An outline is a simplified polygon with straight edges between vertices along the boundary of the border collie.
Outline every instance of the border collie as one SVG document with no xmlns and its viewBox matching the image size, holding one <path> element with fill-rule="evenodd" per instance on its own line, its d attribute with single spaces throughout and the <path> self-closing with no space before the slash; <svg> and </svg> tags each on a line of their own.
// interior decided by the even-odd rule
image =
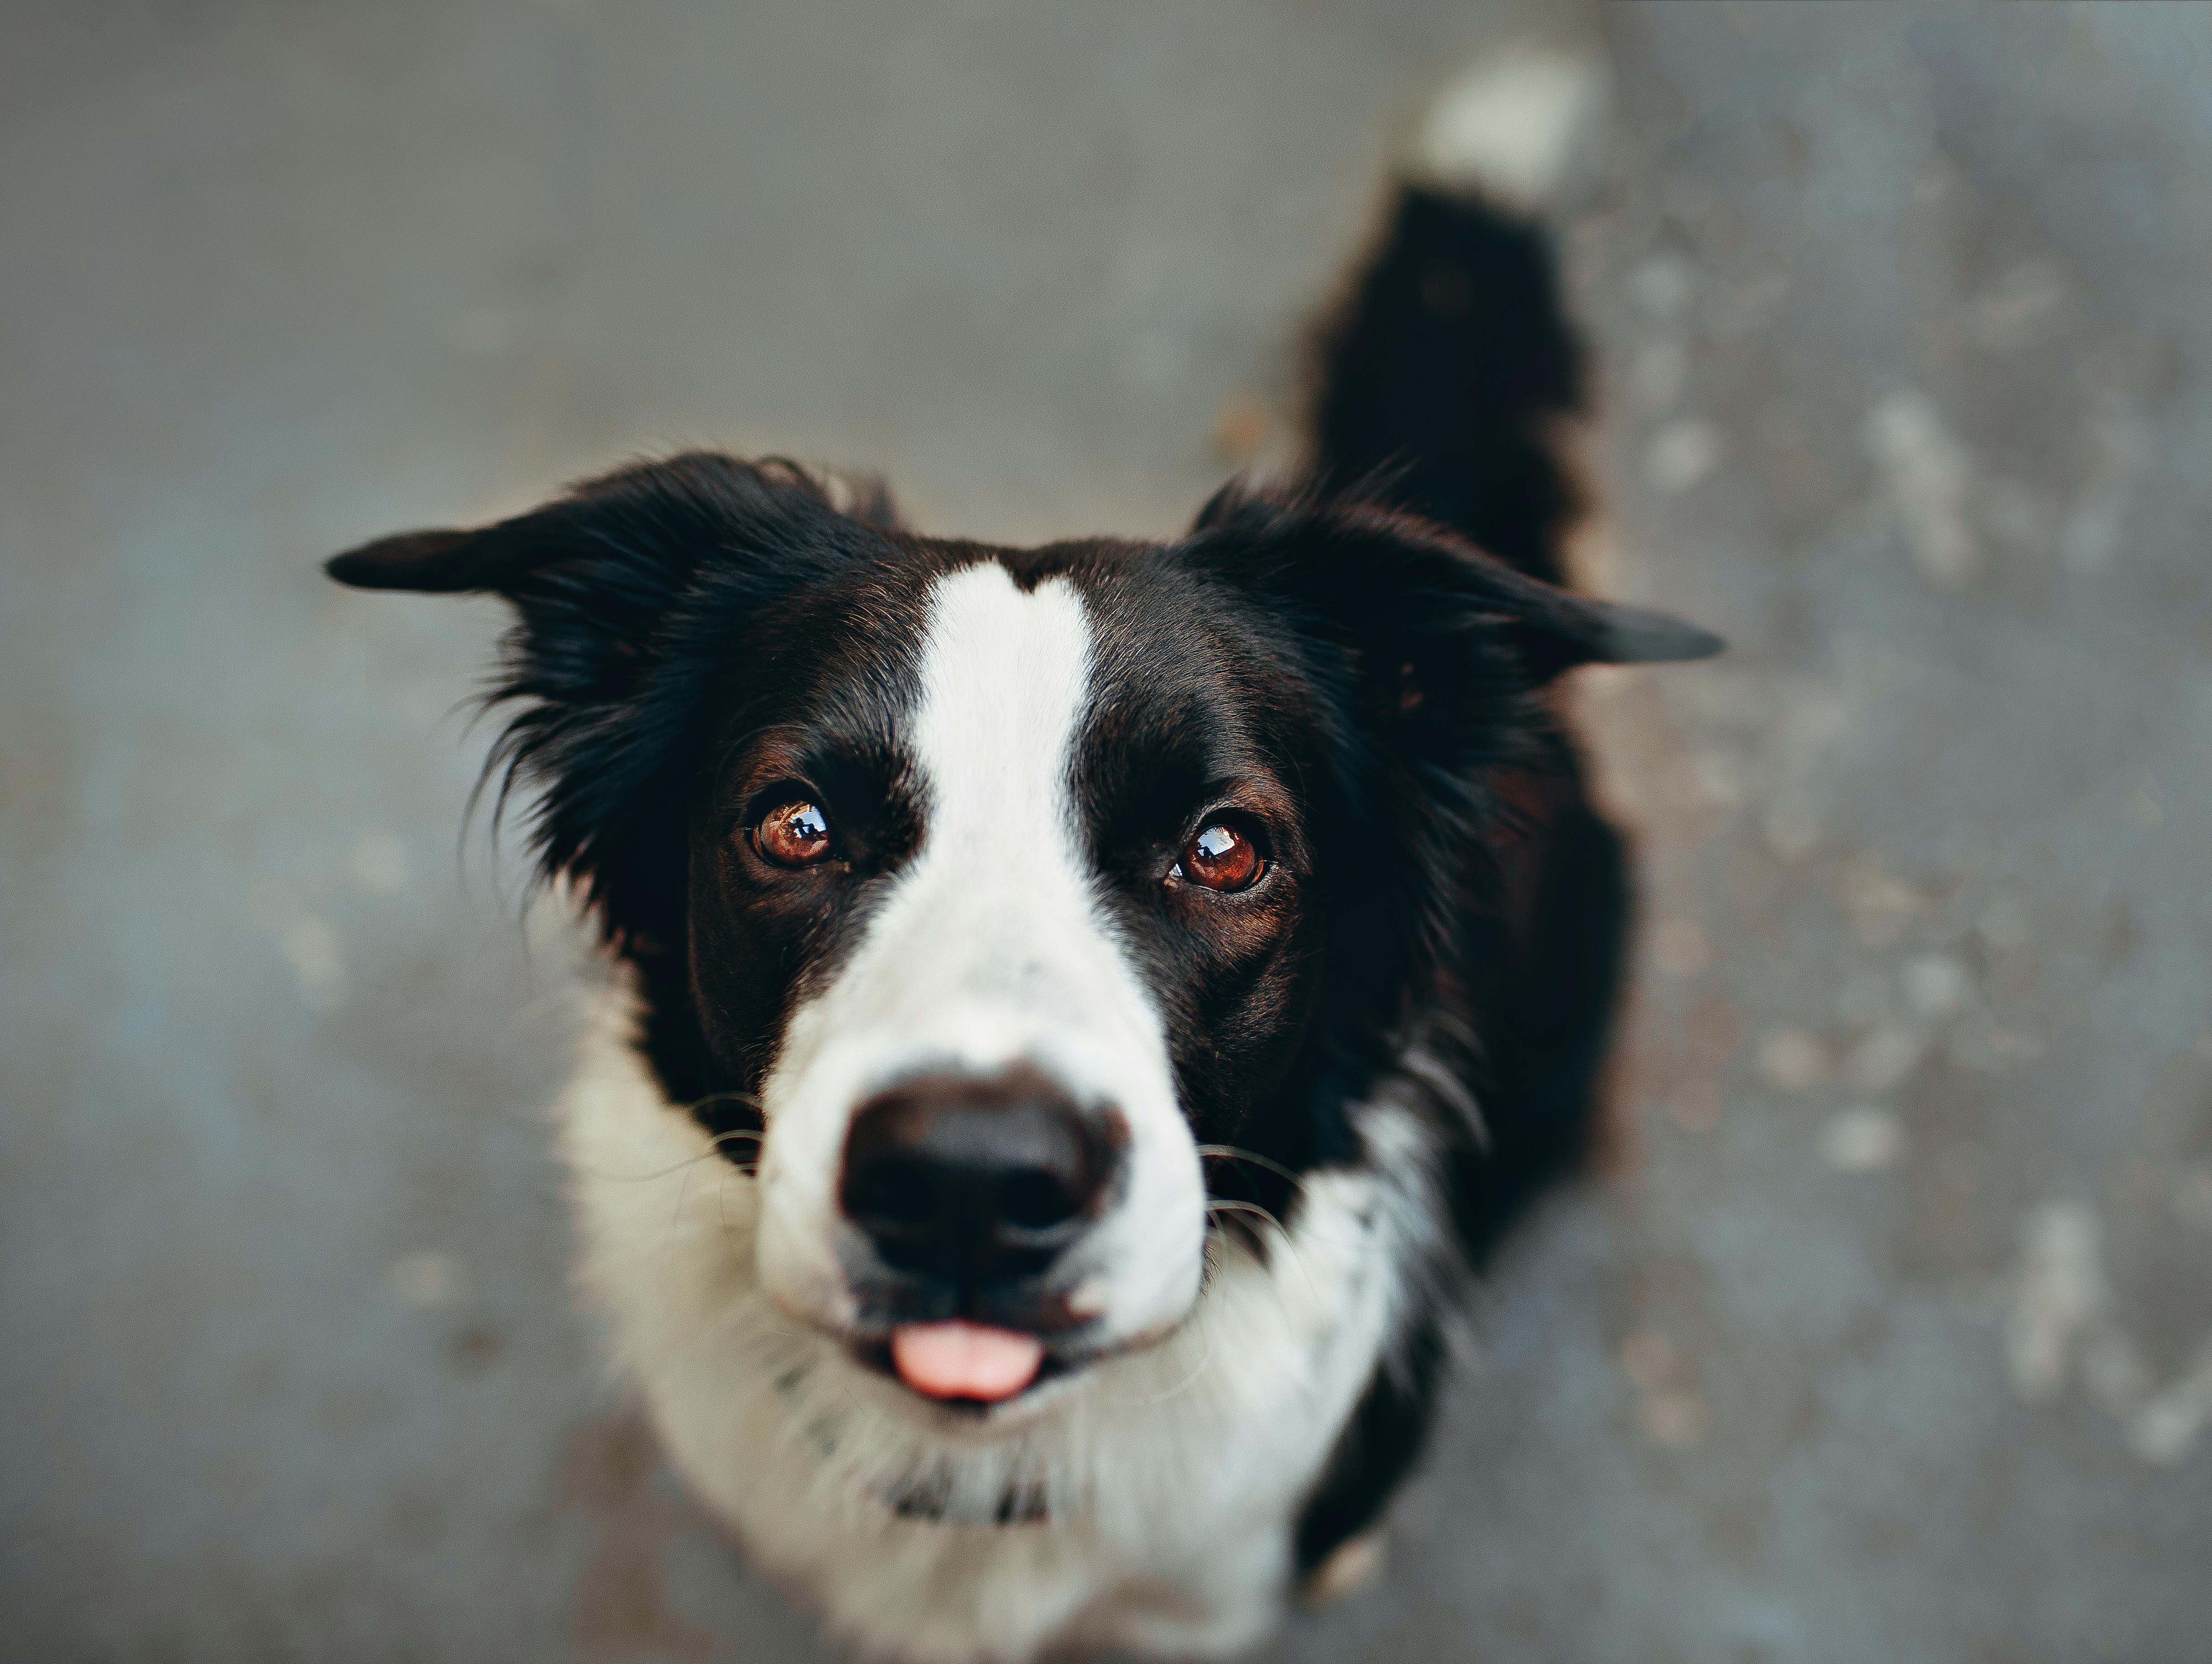
<svg viewBox="0 0 2212 1664">
<path fill-rule="evenodd" d="M 1218 1657 L 1262 1637 L 1295 1592 L 1348 1582 L 1424 1438 L 1455 1300 L 1510 1224 L 1583 1151 L 1620 977 L 1629 894 L 1622 838 L 1594 811 L 1550 688 L 1575 665 L 1700 658 L 1720 643 L 1681 622 L 1567 592 L 1559 550 L 1577 501 L 1553 431 L 1580 404 L 1579 355 L 1511 147 L 1560 149 L 1567 117 L 1527 100 L 1452 183 L 1401 185 L 1377 248 L 1322 336 L 1309 458 L 1284 488 L 1225 488 L 1172 543 L 1087 538 L 1023 550 L 921 535 L 885 495 L 777 461 L 694 453 L 618 471 L 498 525 L 386 537 L 329 562 L 338 581 L 366 589 L 499 594 L 518 614 L 493 696 L 516 708 L 489 768 L 535 792 L 535 851 L 595 918 L 616 969 L 560 1114 L 582 1239 L 581 1278 L 676 1467 L 764 1566 L 872 1657 L 1008 1664 L 1066 1646 Z"/>
</svg>

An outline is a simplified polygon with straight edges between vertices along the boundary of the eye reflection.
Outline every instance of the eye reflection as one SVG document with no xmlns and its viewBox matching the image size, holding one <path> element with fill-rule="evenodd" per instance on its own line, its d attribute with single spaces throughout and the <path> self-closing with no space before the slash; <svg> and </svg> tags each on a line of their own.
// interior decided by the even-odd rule
<svg viewBox="0 0 2212 1664">
<path fill-rule="evenodd" d="M 1249 889 L 1263 873 L 1267 865 L 1253 839 L 1226 823 L 1212 823 L 1198 833 L 1184 847 L 1174 870 L 1174 875 L 1205 889 L 1227 893 Z"/>
<path fill-rule="evenodd" d="M 824 811 L 811 801 L 797 799 L 773 809 L 753 830 L 754 847 L 764 859 L 779 865 L 799 866 L 811 864 L 827 857 L 831 847 L 830 826 Z"/>
</svg>

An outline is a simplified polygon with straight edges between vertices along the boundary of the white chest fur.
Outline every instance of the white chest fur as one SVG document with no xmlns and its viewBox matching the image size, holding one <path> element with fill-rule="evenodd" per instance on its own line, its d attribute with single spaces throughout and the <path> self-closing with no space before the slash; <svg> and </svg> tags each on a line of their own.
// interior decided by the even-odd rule
<svg viewBox="0 0 2212 1664">
<path fill-rule="evenodd" d="M 1052 1642 L 1095 1643 L 1183 1655 L 1224 1655 L 1248 1647 L 1274 1622 L 1291 1585 L 1291 1525 L 1396 1326 L 1431 1216 L 1424 1151 L 1410 1116 L 1387 1104 L 1358 1112 L 1375 1170 L 1310 1177 L 1289 1233 L 1263 1260 L 1226 1235 L 1212 1238 L 1210 1277 L 1193 1318 L 1167 1342 L 1044 1388 L 983 1424 L 939 1410 L 856 1366 L 832 1343 L 788 1318 L 760 1292 L 755 1265 L 759 1183 L 720 1157 L 690 1115 L 665 1100 L 629 1043 L 635 1002 L 619 981 L 603 1000 L 559 1115 L 582 1239 L 581 1288 L 610 1321 L 618 1369 L 640 1389 L 675 1467 L 739 1536 L 755 1563 L 801 1592 L 839 1637 L 870 1656 L 945 1664 L 1016 1664 Z"/>
</svg>

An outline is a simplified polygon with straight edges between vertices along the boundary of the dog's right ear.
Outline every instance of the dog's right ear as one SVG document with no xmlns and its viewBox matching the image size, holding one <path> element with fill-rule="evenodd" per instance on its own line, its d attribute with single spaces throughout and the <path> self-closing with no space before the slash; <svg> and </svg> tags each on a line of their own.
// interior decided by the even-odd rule
<svg viewBox="0 0 2212 1664">
<path fill-rule="evenodd" d="M 765 606 L 882 545 L 867 528 L 890 524 L 890 505 L 878 489 L 840 508 L 828 484 L 791 465 L 696 452 L 625 469 L 586 483 L 535 511 L 477 531 L 424 530 L 380 539 L 328 561 L 330 576 L 356 588 L 437 593 L 498 593 L 518 611 L 489 701 L 519 705 L 487 771 L 544 788 L 534 814 L 534 844 L 544 873 L 579 878 L 617 936 L 665 928 L 665 897 L 642 894 L 653 871 L 682 864 L 638 859 L 640 843 L 682 823 L 684 750 L 740 635 Z"/>
<path fill-rule="evenodd" d="M 330 577 L 355 588 L 434 593 L 496 592 L 518 601 L 596 577 L 626 590 L 678 576 L 716 552 L 738 554 L 745 544 L 778 544 L 834 508 L 827 483 L 780 460 L 757 465 L 697 452 L 627 468 L 583 483 L 537 511 L 476 530 L 425 530 L 389 536 L 333 557 L 325 564 Z M 873 487 L 851 517 L 878 525 L 890 523 L 887 500 Z"/>
</svg>

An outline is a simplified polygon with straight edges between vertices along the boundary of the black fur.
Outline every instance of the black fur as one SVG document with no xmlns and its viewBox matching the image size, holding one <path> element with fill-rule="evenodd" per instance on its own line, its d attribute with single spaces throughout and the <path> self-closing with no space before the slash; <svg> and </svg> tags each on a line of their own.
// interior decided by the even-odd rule
<svg viewBox="0 0 2212 1664">
<path fill-rule="evenodd" d="M 1560 305 L 1553 253 L 1543 228 L 1475 203 L 1408 186 L 1399 193 L 1378 248 L 1322 336 L 1310 465 L 1315 495 L 1382 502 L 1458 533 L 1534 579 L 1563 584 L 1561 544 L 1580 501 L 1559 450 L 1559 425 L 1583 404 L 1583 353 Z M 1589 804 L 1573 740 L 1543 713 L 1520 730 L 1529 753 L 1480 772 L 1490 800 L 1466 803 L 1455 874 L 1446 864 L 1431 875 L 1452 908 L 1435 957 L 1454 1048 L 1445 1060 L 1477 1093 L 1479 1129 L 1446 1114 L 1449 1198 L 1463 1260 L 1444 1278 L 1480 1268 L 1533 1199 L 1577 1163 L 1591 1136 L 1605 1048 L 1617 999 L 1632 904 L 1623 841 Z M 1441 1345 L 1432 1314 L 1423 1314 L 1378 1369 L 1300 1519 L 1295 1545 L 1300 1569 L 1310 1571 L 1376 1517 L 1425 1444 L 1433 1417 Z M 1443 800 L 1466 774 L 1449 770 Z"/>
<path fill-rule="evenodd" d="M 1377 1370 L 1344 1430 L 1330 1462 L 1306 1501 L 1292 1534 L 1294 1562 L 1302 1574 L 1310 1574 L 1325 1562 L 1332 1552 L 1372 1524 L 1393 1491 L 1419 1456 L 1432 1420 L 1434 1396 L 1445 1353 L 1439 1313 L 1425 1310 L 1401 1337 L 1391 1367 Z"/>
<path fill-rule="evenodd" d="M 1583 407 L 1583 354 L 1561 306 L 1553 249 L 1542 227 L 1458 197 L 1408 185 L 1398 191 L 1376 250 L 1320 337 L 1312 423 L 1314 483 L 1322 492 L 1367 494 L 1376 478 L 1389 477 L 1391 501 L 1461 534 L 1520 571 L 1553 584 L 1564 582 L 1558 539 L 1578 506 L 1578 492 L 1556 448 L 1557 425 Z"/>
<path fill-rule="evenodd" d="M 533 839 L 543 871 L 575 884 L 614 949 L 637 966 L 648 1011 L 640 1043 L 665 1090 L 745 1162 L 760 1125 L 750 1106 L 794 1002 L 833 975 L 927 829 L 902 738 L 931 584 L 951 569 L 995 560 L 1024 586 L 1063 575 L 1084 593 L 1096 641 L 1092 704 L 1073 778 L 1103 896 L 1164 1016 L 1182 1104 L 1203 1145 L 1214 1195 L 1291 1216 L 1302 1174 L 1364 1158 L 1347 1108 L 1385 1092 L 1421 1110 L 1448 1175 L 1459 1245 L 1440 1254 L 1297 1526 L 1297 1553 L 1308 1568 L 1374 1518 L 1422 1444 L 1441 1356 L 1438 1301 L 1583 1147 L 1618 978 L 1629 900 L 1620 841 L 1591 811 L 1545 689 L 1577 663 L 1698 657 L 1718 643 L 1675 620 L 1575 598 L 1551 586 L 1573 495 L 1548 429 L 1577 400 L 1577 362 L 1540 233 L 1478 206 L 1411 191 L 1326 344 L 1310 477 L 1289 492 L 1224 491 L 1181 541 L 1160 546 L 1086 541 L 1024 552 L 923 538 L 900 529 L 879 488 L 850 497 L 794 466 L 696 454 L 625 470 L 491 529 L 392 537 L 331 562 L 332 576 L 361 587 L 501 593 L 519 612 L 494 697 L 518 707 L 492 763 L 501 789 L 534 787 Z M 1200 896 L 1163 881 L 1183 840 L 1226 816 L 1265 845 L 1272 869 L 1249 892 Z M 836 859 L 794 870 L 763 859 L 750 838 L 763 813 L 798 789 L 835 806 Z"/>
</svg>

